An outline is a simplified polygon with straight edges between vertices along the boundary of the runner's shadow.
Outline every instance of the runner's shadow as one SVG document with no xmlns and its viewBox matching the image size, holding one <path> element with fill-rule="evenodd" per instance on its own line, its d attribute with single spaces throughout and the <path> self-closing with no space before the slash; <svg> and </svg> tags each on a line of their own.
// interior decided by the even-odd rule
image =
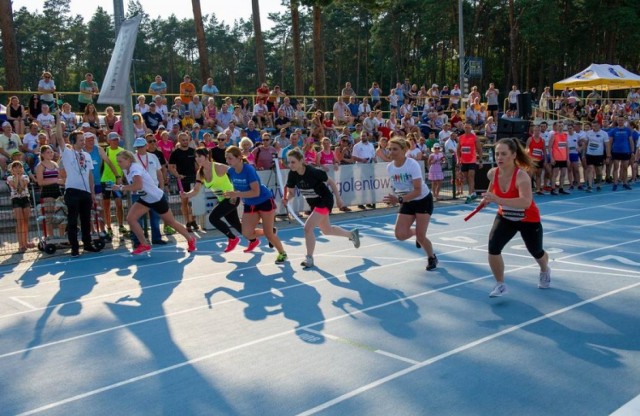
<svg viewBox="0 0 640 416">
<path fill-rule="evenodd" d="M 415 329 L 409 324 L 419 319 L 420 315 L 417 304 L 409 299 L 405 299 L 404 293 L 399 290 L 386 288 L 375 284 L 365 278 L 361 275 L 370 268 L 379 264 L 367 259 L 363 259 L 364 263 L 345 272 L 346 282 L 336 278 L 330 278 L 329 281 L 336 286 L 352 290 L 358 293 L 360 300 L 343 297 L 332 302 L 334 306 L 341 309 L 354 319 L 358 319 L 358 314 L 363 313 L 372 318 L 378 320 L 382 328 L 395 337 L 408 339 L 416 336 Z M 348 309 L 353 308 L 357 313 Z"/>
<path fill-rule="evenodd" d="M 193 358 L 183 352 L 180 346 L 181 341 L 191 346 L 190 340 L 174 339 L 174 333 L 180 334 L 182 327 L 170 328 L 164 304 L 182 282 L 186 267 L 194 260 L 195 256 L 191 255 L 176 262 L 174 267 L 164 269 L 163 273 L 149 269 L 137 269 L 132 278 L 139 282 L 141 291 L 138 296 L 128 295 L 120 298 L 114 303 L 106 303 L 107 307 L 126 329 L 144 345 L 146 361 L 139 362 L 138 366 L 145 370 L 158 372 L 154 377 L 154 382 L 145 383 L 145 389 L 139 394 L 148 407 L 145 412 L 151 414 L 197 414 L 206 407 L 213 414 L 230 414 L 234 412 L 222 394 L 217 391 L 208 378 L 204 376 L 188 361 Z M 114 345 L 114 351 L 121 351 L 123 362 L 132 360 L 125 351 Z"/>
</svg>

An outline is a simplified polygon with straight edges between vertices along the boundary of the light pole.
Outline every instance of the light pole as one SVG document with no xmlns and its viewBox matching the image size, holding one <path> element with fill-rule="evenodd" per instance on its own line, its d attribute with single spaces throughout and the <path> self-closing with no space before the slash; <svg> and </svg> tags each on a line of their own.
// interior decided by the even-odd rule
<svg viewBox="0 0 640 416">
<path fill-rule="evenodd" d="M 465 62 L 464 41 L 464 32 L 463 25 L 464 27 L 463 16 L 463 0 L 458 0 L 458 5 L 459 23 L 458 27 L 459 43 L 459 84 L 463 93 L 468 93 L 468 86 L 465 82 L 465 75 L 464 66 Z"/>
</svg>

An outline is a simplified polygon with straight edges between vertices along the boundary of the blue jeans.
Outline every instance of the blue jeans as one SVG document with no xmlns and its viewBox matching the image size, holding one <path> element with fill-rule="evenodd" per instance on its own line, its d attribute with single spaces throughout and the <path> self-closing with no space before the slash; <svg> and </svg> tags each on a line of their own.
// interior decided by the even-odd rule
<svg viewBox="0 0 640 416">
<path fill-rule="evenodd" d="M 151 241 L 158 241 L 162 239 L 160 228 L 160 217 L 154 210 L 149 210 L 148 214 L 150 219 L 149 221 L 151 230 Z M 135 234 L 131 233 L 132 235 L 132 240 L 133 244 L 137 244 L 139 242 Z M 144 216 L 138 219 L 138 223 L 144 228 Z M 135 203 L 140 197 L 134 194 L 132 197 L 132 203 Z"/>
</svg>

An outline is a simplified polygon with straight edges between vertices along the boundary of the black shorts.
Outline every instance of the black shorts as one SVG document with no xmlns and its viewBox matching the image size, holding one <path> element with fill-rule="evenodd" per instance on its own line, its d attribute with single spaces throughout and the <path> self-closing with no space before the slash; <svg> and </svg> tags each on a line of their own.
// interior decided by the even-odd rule
<svg viewBox="0 0 640 416">
<path fill-rule="evenodd" d="M 497 104 L 495 105 L 488 105 L 487 109 L 489 110 L 487 111 L 498 111 L 499 106 Z"/>
<path fill-rule="evenodd" d="M 51 184 L 53 185 L 46 185 L 41 188 L 40 195 L 41 198 L 51 198 L 55 199 L 59 198 L 62 194 L 59 185 L 55 184 Z"/>
<path fill-rule="evenodd" d="M 544 162 L 541 160 L 533 160 L 533 165 L 534 169 L 543 169 L 544 165 Z"/>
<path fill-rule="evenodd" d="M 414 216 L 417 214 L 425 214 L 432 215 L 434 207 L 433 202 L 433 196 L 431 192 L 427 196 L 419 200 L 414 200 L 402 203 L 399 209 L 399 213 L 407 215 Z"/>
<path fill-rule="evenodd" d="M 556 160 L 554 165 L 553 168 L 567 168 L 567 162 L 566 160 L 560 161 Z"/>
<path fill-rule="evenodd" d="M 501 216 L 497 215 L 495 219 L 491 230 L 489 236 L 488 250 L 490 255 L 500 255 L 503 249 L 514 236 L 519 231 L 528 251 L 535 259 L 539 259 L 543 257 L 545 253 L 543 249 L 543 229 L 540 222 L 528 222 L 507 220 Z"/>
<path fill-rule="evenodd" d="M 191 189 L 191 183 L 193 182 L 192 180 L 187 178 L 182 178 L 184 179 L 180 179 L 181 184 L 184 192 L 189 192 Z"/>
<path fill-rule="evenodd" d="M 477 163 L 462 163 L 460 166 L 460 168 L 461 172 L 465 172 L 473 170 L 474 172 L 477 168 Z"/>
<path fill-rule="evenodd" d="M 621 161 L 629 161 L 631 158 L 631 153 L 624 153 L 612 152 L 612 160 Z"/>
<path fill-rule="evenodd" d="M 147 202 L 140 198 L 135 202 L 145 206 L 157 213 L 158 215 L 162 215 L 169 211 L 170 208 L 166 197 L 163 197 L 162 199 L 156 202 L 152 203 Z"/>
<path fill-rule="evenodd" d="M 517 109 L 517 103 L 509 103 L 509 109 L 513 111 L 516 111 Z"/>
<path fill-rule="evenodd" d="M 599 167 L 604 165 L 604 156 L 602 155 L 591 155 L 587 154 L 586 157 L 586 162 L 588 166 L 590 165 Z"/>
<path fill-rule="evenodd" d="M 255 205 L 249 205 L 245 204 L 243 213 L 253 213 L 266 212 L 270 212 L 276 209 L 275 199 L 271 198 L 263 202 Z"/>
<path fill-rule="evenodd" d="M 29 208 L 30 206 L 30 201 L 29 197 L 20 197 L 18 198 L 11 198 L 12 208 Z"/>
<path fill-rule="evenodd" d="M 115 186 L 112 184 L 102 182 L 100 185 L 101 187 L 102 193 L 101 191 L 104 200 L 108 199 L 110 200 L 121 199 L 121 197 L 116 196 L 116 195 L 112 190 L 112 186 Z"/>
</svg>

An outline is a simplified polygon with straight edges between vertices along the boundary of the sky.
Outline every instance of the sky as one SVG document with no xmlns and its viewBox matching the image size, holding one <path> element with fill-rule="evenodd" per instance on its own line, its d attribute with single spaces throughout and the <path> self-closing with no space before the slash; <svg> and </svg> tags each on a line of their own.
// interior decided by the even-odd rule
<svg viewBox="0 0 640 416">
<path fill-rule="evenodd" d="M 230 25 L 236 20 L 243 18 L 247 20 L 251 18 L 252 11 L 251 0 L 234 0 L 230 1 L 210 0 L 201 0 L 201 7 L 203 16 L 214 12 L 218 20 Z M 160 16 L 168 16 L 173 13 L 178 19 L 194 17 L 190 1 L 186 0 L 181 1 L 169 0 L 139 0 L 144 10 L 152 18 Z M 267 17 L 268 13 L 275 12 L 284 12 L 285 7 L 281 5 L 281 0 L 259 0 L 262 30 L 268 30 L 274 25 Z M 86 0 L 71 0 L 70 4 L 71 14 L 81 14 L 86 21 L 90 20 L 98 5 L 94 1 Z M 13 0 L 13 8 L 14 12 L 24 6 L 31 12 L 42 11 L 42 2 L 31 0 Z M 113 1 L 106 0 L 101 5 L 108 13 L 113 14 Z M 125 11 L 127 10 L 128 0 L 123 0 Z"/>
</svg>

